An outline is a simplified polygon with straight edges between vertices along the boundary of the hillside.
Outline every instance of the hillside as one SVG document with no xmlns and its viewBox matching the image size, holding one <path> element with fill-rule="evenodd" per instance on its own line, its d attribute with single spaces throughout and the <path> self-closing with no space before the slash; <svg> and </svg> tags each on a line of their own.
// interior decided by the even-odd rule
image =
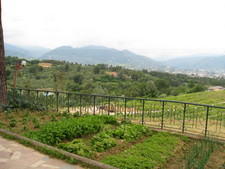
<svg viewBox="0 0 225 169">
<path fill-rule="evenodd" d="M 159 68 L 160 64 L 157 62 L 148 57 L 147 57 L 133 53 L 127 50 L 117 50 L 112 48 L 108 48 L 101 46 L 89 46 L 78 48 L 74 48 L 70 46 L 62 46 L 50 51 L 41 57 L 39 58 L 42 59 L 49 59 L 65 61 L 76 63 L 85 64 L 102 64 L 116 65 L 123 66 L 129 68 L 142 69 L 155 70 Z"/>
<path fill-rule="evenodd" d="M 171 96 L 163 98 L 165 100 L 171 100 L 176 101 L 189 102 L 194 103 L 205 104 L 221 106 L 225 106 L 225 92 L 223 91 L 205 91 L 203 92 L 194 93 L 188 94 L 184 94 L 177 96 Z"/>
<path fill-rule="evenodd" d="M 178 75 L 154 71 L 140 70 L 133 70 L 118 66 L 110 66 L 105 64 L 91 65 L 84 65 L 65 62 L 61 61 L 47 60 L 42 61 L 38 60 L 27 60 L 27 64 L 24 68 L 20 70 L 18 75 L 17 86 L 23 88 L 29 88 L 36 89 L 47 88 L 52 90 L 65 91 L 93 94 L 112 95 L 118 96 L 139 97 L 146 97 L 150 98 L 163 97 L 171 95 L 175 96 L 181 94 L 193 93 L 206 90 L 208 86 L 217 86 L 215 85 L 225 86 L 225 79 L 217 79 L 194 77 L 190 77 L 186 75 L 178 74 Z M 18 58 L 6 57 L 7 79 L 8 87 L 13 87 L 13 78 L 16 59 Z M 50 63 L 51 66 L 47 67 L 42 67 L 40 63 Z"/>
</svg>

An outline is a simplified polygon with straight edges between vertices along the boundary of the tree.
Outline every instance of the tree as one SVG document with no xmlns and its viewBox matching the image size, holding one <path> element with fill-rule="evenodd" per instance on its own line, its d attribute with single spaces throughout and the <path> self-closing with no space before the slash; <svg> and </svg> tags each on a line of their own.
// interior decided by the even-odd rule
<svg viewBox="0 0 225 169">
<path fill-rule="evenodd" d="M 8 104 L 7 91 L 6 76 L 5 59 L 4 42 L 3 36 L 2 19 L 1 14 L 2 12 L 1 7 L 1 0 L 0 1 L 0 105 L 7 104 Z"/>
</svg>

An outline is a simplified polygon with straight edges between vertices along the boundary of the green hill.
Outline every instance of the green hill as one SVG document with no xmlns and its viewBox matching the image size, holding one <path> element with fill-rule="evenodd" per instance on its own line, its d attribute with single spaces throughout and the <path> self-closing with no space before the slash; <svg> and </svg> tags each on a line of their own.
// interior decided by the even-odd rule
<svg viewBox="0 0 225 169">
<path fill-rule="evenodd" d="M 205 92 L 200 92 L 188 94 L 182 94 L 178 96 L 171 96 L 163 98 L 163 100 L 168 100 L 179 101 L 195 103 L 204 104 L 214 105 L 221 106 L 225 106 L 225 91 L 203 91 Z"/>
</svg>

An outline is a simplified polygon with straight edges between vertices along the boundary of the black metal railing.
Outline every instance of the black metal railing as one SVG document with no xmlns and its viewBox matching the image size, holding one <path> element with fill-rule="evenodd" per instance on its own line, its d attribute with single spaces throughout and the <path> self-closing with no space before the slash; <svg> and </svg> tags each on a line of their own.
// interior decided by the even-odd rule
<svg viewBox="0 0 225 169">
<path fill-rule="evenodd" d="M 201 135 L 205 136 L 210 135 L 215 135 L 219 138 L 225 140 L 225 107 L 208 105 L 184 102 L 152 99 L 136 98 L 127 97 L 107 96 L 102 95 L 86 94 L 63 92 L 42 90 L 38 90 L 15 88 L 17 89 L 9 89 L 9 94 L 11 100 L 16 99 L 24 102 L 28 102 L 34 105 L 42 107 L 46 110 L 49 110 L 59 112 L 67 111 L 71 113 L 79 113 L 80 115 L 89 114 L 105 114 L 115 116 L 120 120 L 125 119 L 129 119 L 133 122 L 138 123 L 159 129 L 165 129 L 184 133 Z"/>
</svg>

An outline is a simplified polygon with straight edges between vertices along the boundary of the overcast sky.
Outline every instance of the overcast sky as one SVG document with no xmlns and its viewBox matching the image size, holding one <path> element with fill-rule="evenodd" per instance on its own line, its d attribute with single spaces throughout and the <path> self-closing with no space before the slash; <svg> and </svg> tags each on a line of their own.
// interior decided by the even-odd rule
<svg viewBox="0 0 225 169">
<path fill-rule="evenodd" d="M 64 45 L 70 45 L 74 47 L 81 47 L 87 45 L 100 45 L 121 50 L 125 49 L 151 57 L 164 56 L 179 56 L 198 53 L 214 53 L 225 54 L 225 0 L 2 0 L 2 16 L 5 42 L 13 45 L 28 46 L 38 46 L 51 48 L 55 48 Z"/>
</svg>

